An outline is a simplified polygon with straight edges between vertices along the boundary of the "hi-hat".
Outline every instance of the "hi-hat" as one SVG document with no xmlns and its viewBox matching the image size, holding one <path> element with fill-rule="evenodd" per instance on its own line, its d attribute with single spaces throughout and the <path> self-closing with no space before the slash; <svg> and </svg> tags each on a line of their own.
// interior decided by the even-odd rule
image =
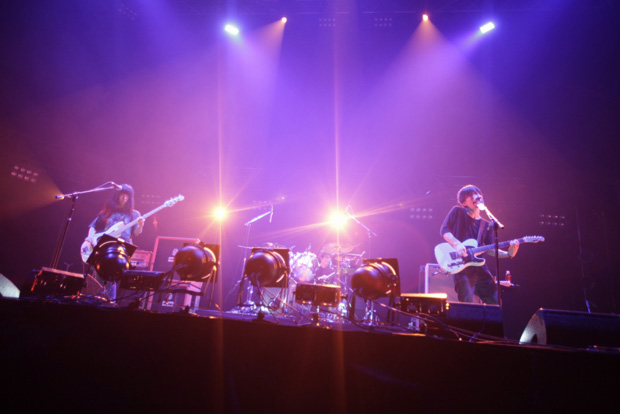
<svg viewBox="0 0 620 414">
<path fill-rule="evenodd" d="M 331 253 L 329 254 L 347 253 L 351 251 L 354 247 L 352 244 L 348 243 L 339 243 L 331 242 L 333 243 L 328 243 L 323 246 L 321 250 L 322 252 Z"/>
</svg>

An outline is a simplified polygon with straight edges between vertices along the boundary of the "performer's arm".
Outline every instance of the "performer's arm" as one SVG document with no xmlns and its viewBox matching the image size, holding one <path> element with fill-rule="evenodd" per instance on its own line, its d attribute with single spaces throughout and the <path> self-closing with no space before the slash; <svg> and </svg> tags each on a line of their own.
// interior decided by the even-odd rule
<svg viewBox="0 0 620 414">
<path fill-rule="evenodd" d="M 142 233 L 145 222 L 145 220 L 140 214 L 137 210 L 134 210 L 134 214 L 138 216 L 137 219 L 137 223 L 133 228 L 133 236 L 137 236 L 141 234 Z"/>
<path fill-rule="evenodd" d="M 513 258 L 517 254 L 519 247 L 519 242 L 516 240 L 512 240 L 509 247 L 507 251 L 501 250 L 500 248 L 499 253 L 499 257 L 502 258 Z M 494 256 L 495 255 L 495 251 L 490 249 L 487 253 Z"/>
</svg>

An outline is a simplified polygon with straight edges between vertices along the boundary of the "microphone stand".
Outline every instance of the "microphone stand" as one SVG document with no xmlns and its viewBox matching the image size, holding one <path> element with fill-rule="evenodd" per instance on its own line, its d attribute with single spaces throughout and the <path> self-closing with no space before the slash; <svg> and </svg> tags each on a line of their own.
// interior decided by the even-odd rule
<svg viewBox="0 0 620 414">
<path fill-rule="evenodd" d="M 66 194 L 58 195 L 54 198 L 61 200 L 68 198 L 71 198 L 72 202 L 67 218 L 66 218 L 64 227 L 60 237 L 50 266 L 52 269 L 56 269 L 64 244 L 68 230 L 70 224 L 72 220 L 72 216 L 74 212 L 75 208 L 76 201 L 79 195 L 108 190 L 117 188 L 115 186 L 111 186 L 105 187 L 100 186 L 93 189 L 82 191 L 78 191 L 71 193 Z M 106 183 L 102 185 L 109 184 Z"/>
<path fill-rule="evenodd" d="M 504 226 L 491 212 L 485 204 L 484 210 L 490 220 L 493 224 L 494 234 L 494 246 L 496 266 L 497 280 L 496 280 L 498 296 L 498 305 L 502 308 L 501 292 L 500 273 L 499 250 L 499 245 L 498 230 L 504 228 Z"/>
</svg>

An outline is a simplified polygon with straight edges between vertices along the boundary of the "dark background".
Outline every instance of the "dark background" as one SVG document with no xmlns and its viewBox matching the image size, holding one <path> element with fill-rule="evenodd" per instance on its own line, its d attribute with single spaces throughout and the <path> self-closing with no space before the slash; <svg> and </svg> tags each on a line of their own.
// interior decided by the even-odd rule
<svg viewBox="0 0 620 414">
<path fill-rule="evenodd" d="M 272 243 L 314 252 L 338 237 L 324 222 L 332 209 L 350 206 L 361 222 L 378 234 L 370 240 L 362 227 L 351 221 L 339 236 L 368 257 L 391 257 L 399 259 L 403 292 L 419 291 L 419 267 L 434 261 L 432 249 L 440 241 L 439 227 L 461 186 L 472 183 L 482 187 L 488 205 L 506 226 L 500 240 L 527 235 L 544 235 L 545 244 L 523 245 L 515 261 L 501 261 L 521 288 L 505 294 L 504 315 L 519 332 L 538 307 L 597 312 L 618 312 L 618 272 L 612 267 L 618 248 L 620 185 L 618 164 L 619 108 L 618 6 L 613 1 L 431 2 L 335 1 L 73 1 L 54 2 L 27 0 L 3 2 L 0 8 L 0 89 L 0 180 L 4 201 L 0 207 L 0 272 L 20 286 L 28 283 L 31 270 L 49 265 L 72 202 L 55 200 L 54 195 L 93 188 L 107 181 L 132 184 L 136 191 L 136 208 L 144 214 L 180 193 L 187 199 L 147 220 L 144 234 L 135 239 L 140 249 L 152 250 L 156 236 L 191 237 L 222 245 L 222 264 L 216 301 L 225 309 L 233 306 L 231 291 L 240 274 L 245 251 L 238 246 Z M 78 251 L 89 224 L 110 194 L 106 192 L 79 196 L 58 268 L 75 272 L 83 271 Z M 217 204 L 227 205 L 233 212 L 220 228 L 210 215 Z M 227 16 L 242 26 L 242 36 L 233 40 L 221 31 Z M 492 18 L 498 27 L 486 36 L 475 36 L 476 28 Z M 242 224 L 269 210 L 271 202 L 275 209 L 271 224 L 266 217 L 249 227 Z M 288 17 L 280 44 L 274 28 L 282 14 Z M 16 177 L 29 171 L 38 172 L 35 182 Z M 419 22 L 422 11 L 430 12 L 431 20 L 425 27 Z"/>
</svg>

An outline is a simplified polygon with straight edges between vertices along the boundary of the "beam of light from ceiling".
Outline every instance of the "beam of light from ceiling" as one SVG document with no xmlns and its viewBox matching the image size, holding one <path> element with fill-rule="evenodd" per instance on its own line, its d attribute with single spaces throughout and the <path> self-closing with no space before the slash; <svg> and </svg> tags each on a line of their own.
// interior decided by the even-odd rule
<svg viewBox="0 0 620 414">
<path fill-rule="evenodd" d="M 262 143 L 266 140 L 268 115 L 271 109 L 285 24 L 280 19 L 255 30 L 244 32 L 237 42 L 223 42 L 218 61 L 219 74 L 218 91 L 218 121 L 219 195 L 219 205 L 231 207 L 243 192 L 249 188 L 265 166 L 257 157 L 236 158 L 254 142 Z M 225 165 L 235 165 L 249 160 L 258 164 L 250 166 L 255 168 L 254 173 L 248 176 L 242 184 L 231 181 L 239 177 L 226 177 L 222 168 Z M 239 211 L 256 208 L 252 206 L 233 209 Z M 255 114 L 249 122 L 248 114 Z M 231 96 L 238 100 L 231 103 Z M 244 119 L 244 123 L 239 123 L 237 119 Z M 244 129 L 246 122 L 251 125 Z"/>
</svg>

